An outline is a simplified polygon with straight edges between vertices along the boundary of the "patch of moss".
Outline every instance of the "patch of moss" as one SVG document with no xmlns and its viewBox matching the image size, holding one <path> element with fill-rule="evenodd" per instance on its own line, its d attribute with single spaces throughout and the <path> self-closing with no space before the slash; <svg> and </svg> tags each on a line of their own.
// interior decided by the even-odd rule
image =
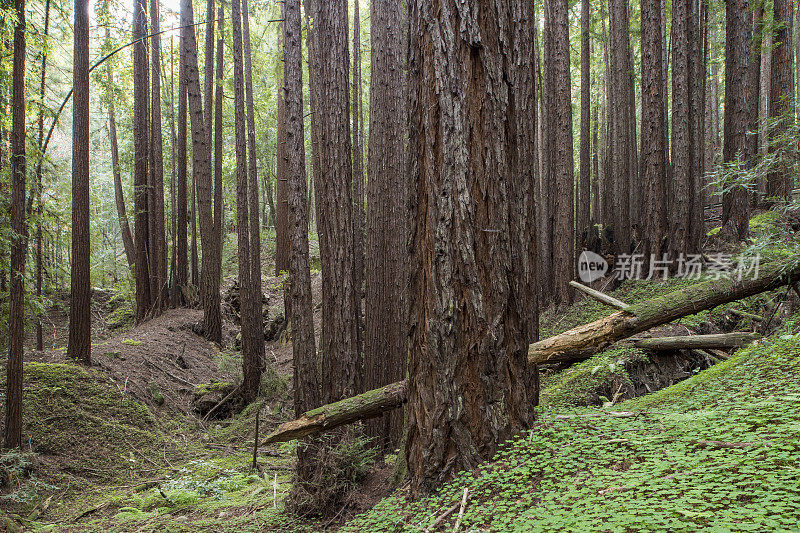
<svg viewBox="0 0 800 533">
<path fill-rule="evenodd" d="M 133 346 L 140 346 L 143 342 L 131 339 L 123 339 L 121 343 L 126 345 Z"/>
<path fill-rule="evenodd" d="M 775 233 L 777 232 L 777 223 L 780 218 L 781 214 L 778 210 L 770 210 L 756 215 L 749 220 L 749 230 L 752 234 Z"/>
<path fill-rule="evenodd" d="M 206 395 L 221 392 L 229 392 L 235 386 L 232 383 L 223 381 L 211 381 L 213 382 L 197 385 L 193 392 L 194 398 L 196 399 Z"/>
<path fill-rule="evenodd" d="M 113 469 L 130 462 L 133 452 L 135 462 L 143 459 L 132 448 L 146 454 L 161 439 L 151 412 L 143 405 L 133 400 L 102 375 L 75 365 L 27 362 L 24 366 L 24 434 L 29 437 L 34 450 L 41 454 L 60 456 L 66 464 L 66 469 L 100 478 L 113 476 Z"/>
</svg>

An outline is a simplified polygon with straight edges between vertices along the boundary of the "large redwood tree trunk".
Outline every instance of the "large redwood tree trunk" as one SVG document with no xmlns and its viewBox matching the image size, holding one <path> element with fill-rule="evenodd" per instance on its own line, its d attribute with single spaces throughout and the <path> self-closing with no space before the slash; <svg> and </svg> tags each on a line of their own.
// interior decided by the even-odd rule
<svg viewBox="0 0 800 533">
<path fill-rule="evenodd" d="M 533 376 L 526 359 L 532 291 L 526 289 L 525 262 L 530 256 L 531 214 L 524 207 L 532 192 L 524 169 L 531 163 L 518 158 L 519 143 L 532 143 L 531 102 L 519 102 L 526 89 L 517 82 L 531 70 L 533 4 L 523 0 L 467 1 L 443 0 L 437 3 L 412 0 L 409 5 L 411 21 L 409 79 L 410 105 L 409 171 L 416 198 L 413 271 L 412 336 L 409 363 L 407 461 L 413 495 L 429 492 L 462 470 L 472 468 L 493 454 L 501 441 L 531 426 L 534 418 L 531 390 Z"/>
</svg>

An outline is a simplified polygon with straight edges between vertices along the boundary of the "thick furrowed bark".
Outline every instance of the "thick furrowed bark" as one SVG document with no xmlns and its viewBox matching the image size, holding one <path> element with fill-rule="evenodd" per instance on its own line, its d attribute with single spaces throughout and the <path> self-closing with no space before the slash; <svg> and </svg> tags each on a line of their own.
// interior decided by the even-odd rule
<svg viewBox="0 0 800 533">
<path fill-rule="evenodd" d="M 565 332 L 530 345 L 528 359 L 530 364 L 585 359 L 588 353 L 595 352 L 617 341 L 657 326 L 719 305 L 765 292 L 800 279 L 800 263 L 770 264 L 761 267 L 758 279 L 735 280 L 731 279 L 710 280 L 632 305 L 625 311 L 619 311 L 592 323 L 584 324 Z M 334 428 L 338 426 L 374 417 L 403 405 L 406 400 L 407 384 L 405 380 L 306 412 L 300 419 L 284 423 L 262 443 L 284 442 Z M 694 344 L 686 348 L 715 348 L 723 345 L 713 342 L 705 345 Z M 739 333 L 739 340 L 753 341 L 757 336 Z M 720 336 L 707 336 L 688 336 L 686 340 Z M 724 347 L 740 346 L 741 344 L 725 344 Z"/>
</svg>

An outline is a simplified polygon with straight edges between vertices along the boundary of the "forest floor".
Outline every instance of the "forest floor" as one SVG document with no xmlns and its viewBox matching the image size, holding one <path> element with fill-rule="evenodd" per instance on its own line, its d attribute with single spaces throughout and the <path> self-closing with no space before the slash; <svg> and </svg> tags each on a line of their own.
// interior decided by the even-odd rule
<svg viewBox="0 0 800 533">
<path fill-rule="evenodd" d="M 300 519 L 286 511 L 296 443 L 258 448 L 257 469 L 252 468 L 256 416 L 263 435 L 291 416 L 291 348 L 284 333 L 267 342 L 268 369 L 259 400 L 235 416 L 219 407 L 211 416 L 201 415 L 222 400 L 240 375 L 240 356 L 231 348 L 222 351 L 196 334 L 202 312 L 191 309 L 172 310 L 138 327 L 126 326 L 129 310 L 101 292 L 94 303 L 92 368 L 74 366 L 65 356 L 67 301 L 56 301 L 45 322 L 45 352 L 26 351 L 24 407 L 26 450 L 0 455 L 0 530 L 15 531 L 424 531 L 442 518 L 431 531 L 452 530 L 465 489 L 468 497 L 461 520 L 464 530 L 513 531 L 573 530 L 634 531 L 711 529 L 715 531 L 790 530 L 800 523 L 800 341 L 800 316 L 796 296 L 783 289 L 694 315 L 648 333 L 652 335 L 765 330 L 763 324 L 731 314 L 733 308 L 772 318 L 767 337 L 720 363 L 679 351 L 657 356 L 640 351 L 627 341 L 570 368 L 544 368 L 538 422 L 530 433 L 508 443 L 496 457 L 473 472 L 463 474 L 428 498 L 408 502 L 403 486 L 393 489 L 389 482 L 396 456 L 392 454 L 371 467 L 338 516 L 331 520 Z M 609 314 L 608 308 L 592 300 L 582 300 L 563 310 L 550 310 L 541 317 L 542 338 Z M 610 293 L 629 304 L 686 286 L 689 280 L 673 279 L 666 282 L 627 281 Z M 264 284 L 270 320 L 282 312 L 281 278 L 271 277 Z M 233 346 L 236 337 L 235 312 L 228 297 L 224 304 L 226 346 Z M 771 235 L 778 220 L 755 217 L 753 228 Z M 314 302 L 320 302 L 321 279 L 318 272 L 313 277 Z M 315 305 L 315 324 L 319 330 L 320 310 Z M 231 281 L 223 287 L 223 295 L 231 295 Z M 781 255 L 782 251 L 767 247 L 764 253 Z"/>
</svg>

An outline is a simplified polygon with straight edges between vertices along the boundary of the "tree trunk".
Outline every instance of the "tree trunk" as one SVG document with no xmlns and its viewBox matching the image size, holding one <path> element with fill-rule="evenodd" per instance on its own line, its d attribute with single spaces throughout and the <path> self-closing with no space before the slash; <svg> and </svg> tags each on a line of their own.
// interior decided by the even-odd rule
<svg viewBox="0 0 800 533">
<path fill-rule="evenodd" d="M 692 123 L 693 119 L 692 108 L 693 47 L 692 0 L 676 0 L 673 4 L 672 41 L 672 120 L 672 179 L 670 199 L 670 250 L 674 258 L 681 254 L 696 253 L 697 249 L 691 249 L 692 198 L 694 194 L 693 157 Z"/>
<path fill-rule="evenodd" d="M 260 384 L 260 374 L 265 354 L 262 314 L 261 255 L 259 188 L 259 183 L 257 173 L 255 131 L 255 122 L 250 40 L 248 0 L 241 0 L 242 6 L 242 19 L 245 85 L 247 126 L 248 182 L 249 206 L 250 246 L 251 289 L 249 295 L 252 299 L 251 305 L 253 309 L 252 328 L 254 355 L 253 365 L 257 365 Z M 258 386 L 253 390 L 257 394 Z"/>
<path fill-rule="evenodd" d="M 362 59 L 360 27 L 359 1 L 355 0 L 353 26 L 353 85 L 352 89 L 353 101 L 352 142 L 353 156 L 353 227 L 354 265 L 354 288 L 356 292 L 356 316 L 357 350 L 362 353 L 363 332 L 362 313 L 362 296 L 363 292 L 365 259 L 364 255 L 365 237 L 365 187 L 363 138 L 364 140 L 361 64 Z"/>
<path fill-rule="evenodd" d="M 91 342 L 91 296 L 90 273 L 89 160 L 89 37 L 88 4 L 79 0 L 75 1 L 73 109 L 72 199 L 72 244 L 70 318 L 68 349 L 69 356 L 85 365 L 90 365 Z"/>
<path fill-rule="evenodd" d="M 780 122 L 773 132 L 773 139 L 785 136 L 786 132 L 794 122 L 792 68 L 792 0 L 773 0 L 773 23 L 775 27 L 773 39 L 774 44 L 771 69 L 770 116 L 773 120 Z M 779 165 L 778 169 L 767 177 L 767 197 L 789 200 L 791 195 L 792 179 L 789 168 L 785 165 Z"/>
<path fill-rule="evenodd" d="M 115 111 L 114 95 L 108 94 L 108 111 L 111 152 L 112 160 L 112 171 L 114 183 L 115 199 L 116 206 L 123 244 L 128 264 L 131 269 L 135 269 L 135 252 L 133 240 L 126 212 L 121 177 Z M 107 81 L 110 88 L 115 87 L 113 75 L 110 62 L 107 68 Z M 106 39 L 110 38 L 108 28 L 106 34 Z"/>
<path fill-rule="evenodd" d="M 183 45 L 185 53 L 186 64 L 185 69 L 188 105 L 191 117 L 193 169 L 193 181 L 197 190 L 197 202 L 199 210 L 200 233 L 204 251 L 202 261 L 202 278 L 200 288 L 201 300 L 204 311 L 204 332 L 208 339 L 213 332 L 213 324 L 221 324 L 219 284 L 219 270 L 215 270 L 215 264 L 220 262 L 214 256 L 215 246 L 212 207 L 212 175 L 210 135 L 206 131 L 206 123 L 203 117 L 202 97 L 200 90 L 196 37 L 193 26 L 186 29 Z M 191 0 L 181 0 L 181 22 L 183 26 L 191 26 L 194 20 Z"/>
<path fill-rule="evenodd" d="M 746 137 L 749 125 L 748 117 L 747 74 L 750 57 L 751 25 L 750 21 L 752 17 L 747 0 L 729 0 L 726 4 L 725 83 L 723 161 L 729 163 L 740 157 L 746 159 L 747 155 Z M 721 235 L 740 241 L 746 239 L 748 234 L 749 206 L 748 190 L 742 188 L 736 188 L 722 194 L 722 226 Z"/>
<path fill-rule="evenodd" d="M 223 127 L 224 67 L 224 7 L 221 2 L 218 12 L 219 36 L 217 42 L 215 107 L 214 130 L 214 255 L 213 266 L 215 270 L 213 280 L 216 285 L 215 289 L 218 294 L 221 275 L 221 265 L 222 249 L 225 237 L 224 207 L 223 192 L 223 146 L 224 138 Z M 216 329 L 218 325 L 214 324 L 209 338 L 221 344 L 221 320 L 219 326 L 219 334 Z"/>
<path fill-rule="evenodd" d="M 546 67 L 549 72 L 548 79 L 552 82 L 547 89 L 547 101 L 550 108 L 548 119 L 550 135 L 550 180 L 553 188 L 548 192 L 553 196 L 553 206 L 552 251 L 553 301 L 558 304 L 569 303 L 573 296 L 568 284 L 573 279 L 575 260 L 574 207 L 573 193 L 574 187 L 573 169 L 574 165 L 573 145 L 568 23 L 568 8 L 566 3 L 559 0 L 545 4 L 545 23 L 549 28 L 551 53 Z"/>
<path fill-rule="evenodd" d="M 691 99 L 690 103 L 692 120 L 691 124 L 692 156 L 692 190 L 690 210 L 691 214 L 689 241 L 689 250 L 693 253 L 697 253 L 700 249 L 701 242 L 706 233 L 704 225 L 704 209 L 706 192 L 704 188 L 704 157 L 705 147 L 704 136 L 705 128 L 704 111 L 707 71 L 705 45 L 707 38 L 707 8 L 704 0 L 692 0 L 694 11 L 690 19 L 693 28 L 691 54 L 692 58 L 690 87 L 691 91 Z"/>
<path fill-rule="evenodd" d="M 589 236 L 591 198 L 591 118 L 590 41 L 590 9 L 589 0 L 581 1 L 581 97 L 580 104 L 581 108 L 580 123 L 580 168 L 577 207 L 577 228 L 580 247 L 586 247 Z"/>
<path fill-rule="evenodd" d="M 167 304 L 167 250 L 165 232 L 165 219 L 163 173 L 163 153 L 161 93 L 161 59 L 159 27 L 159 0 L 150 0 L 151 26 L 151 31 L 153 35 L 150 39 L 152 59 L 151 126 L 151 162 L 152 202 L 153 210 L 150 214 L 152 222 L 151 227 L 153 248 L 151 252 L 150 272 L 153 281 L 150 285 L 156 289 L 152 295 L 154 315 L 159 315 Z"/>
<path fill-rule="evenodd" d="M 552 39 L 551 25 L 547 23 L 549 4 L 544 4 L 544 22 L 542 30 L 542 95 L 540 100 L 541 110 L 541 148 L 542 172 L 539 179 L 538 202 L 540 224 L 537 230 L 539 249 L 539 256 L 538 271 L 546 275 L 541 275 L 539 295 L 540 301 L 551 302 L 553 298 L 555 277 L 553 276 L 554 236 L 553 232 L 554 220 L 554 205 L 555 187 L 553 183 L 552 168 L 553 149 L 552 144 L 552 106 L 548 104 L 552 93 L 553 81 L 551 77 Z"/>
<path fill-rule="evenodd" d="M 258 345 L 263 351 L 263 332 L 260 327 L 261 318 L 256 308 L 255 296 L 257 295 L 260 307 L 261 292 L 253 278 L 250 220 L 250 215 L 258 217 L 258 213 L 250 213 L 249 196 L 250 189 L 247 150 L 247 120 L 245 108 L 245 73 L 242 30 L 242 8 L 240 0 L 233 0 L 232 7 L 234 82 L 237 177 L 237 225 L 239 268 L 239 279 L 241 290 L 241 324 L 243 371 L 242 396 L 248 403 L 256 398 L 260 384 L 261 368 L 261 359 Z"/>
<path fill-rule="evenodd" d="M 352 171 L 348 72 L 349 68 L 347 3 L 343 0 L 331 0 L 323 10 L 317 5 L 311 15 L 314 27 L 311 51 L 313 56 L 312 99 L 316 99 L 315 115 L 318 126 L 317 142 L 314 146 L 318 149 L 319 175 L 316 181 L 318 226 L 323 281 L 322 324 L 322 365 L 328 377 L 322 384 L 323 401 L 330 402 L 351 396 L 360 388 L 360 355 L 358 349 L 358 310 L 354 271 Z"/>
<path fill-rule="evenodd" d="M 627 0 L 610 0 L 610 65 L 611 75 L 609 120 L 610 128 L 609 151 L 611 178 L 613 182 L 613 205 L 610 210 L 613 220 L 613 238 L 615 250 L 619 253 L 630 253 L 631 235 L 630 229 L 631 213 L 629 190 L 629 178 L 632 171 L 629 151 L 635 141 L 631 137 L 631 128 L 628 109 L 629 101 L 627 88 L 630 82 L 630 73 L 628 72 L 630 48 L 628 30 Z"/>
<path fill-rule="evenodd" d="M 170 194 L 171 209 L 170 218 L 171 224 L 170 231 L 170 235 L 172 243 L 170 265 L 169 283 L 170 287 L 170 306 L 174 308 L 179 306 L 179 291 L 177 281 L 177 195 L 176 191 L 177 175 L 177 141 L 175 113 L 175 98 L 174 67 L 175 63 L 174 52 L 174 36 L 170 38 L 170 105 L 171 167 Z"/>
<path fill-rule="evenodd" d="M 35 240 L 36 258 L 36 274 L 35 287 L 37 299 L 41 300 L 42 292 L 42 277 L 43 273 L 42 248 L 43 205 L 42 200 L 43 185 L 42 181 L 43 177 L 42 167 L 44 156 L 44 110 L 46 79 L 47 55 L 46 47 L 42 53 L 39 96 L 40 104 L 38 115 L 38 125 L 37 144 L 40 151 L 36 168 L 36 192 L 35 196 L 37 201 L 36 216 L 36 236 Z M 35 319 L 36 335 L 36 350 L 43 351 L 43 337 L 41 316 L 38 312 Z M 48 43 L 50 9 L 50 0 L 45 1 L 45 14 L 43 40 L 45 47 Z"/>
<path fill-rule="evenodd" d="M 530 183 L 526 168 L 530 162 L 518 159 L 520 145 L 532 142 L 533 98 L 521 103 L 525 89 L 519 81 L 531 72 L 531 39 L 534 20 L 532 3 L 519 0 L 482 3 L 492 16 L 477 16 L 477 2 L 447 1 L 436 6 L 424 1 L 410 1 L 410 101 L 409 172 L 416 199 L 413 274 L 412 332 L 408 376 L 408 428 L 405 451 L 414 496 L 431 491 L 463 469 L 471 469 L 494 453 L 501 441 L 531 426 L 534 418 L 533 403 L 529 395 L 534 377 L 525 359 L 530 316 L 526 311 L 533 303 L 525 261 L 531 255 Z M 555 55 L 562 66 L 565 26 L 556 35 Z M 566 18 L 566 2 L 555 8 L 557 22 Z M 454 90 L 436 91 L 441 84 Z M 520 125 L 509 130 L 504 125 Z"/>
<path fill-rule="evenodd" d="M 176 281 L 178 297 L 183 300 L 183 290 L 189 283 L 188 230 L 187 165 L 187 120 L 186 57 L 184 43 L 189 28 L 181 28 L 180 32 L 179 69 L 178 95 L 177 144 L 177 222 Z"/>
<path fill-rule="evenodd" d="M 286 173 L 286 160 L 288 156 L 286 149 L 286 123 L 285 100 L 285 87 L 279 83 L 276 108 L 276 190 L 275 225 L 276 241 L 275 264 L 275 275 L 279 276 L 283 272 L 289 270 L 289 250 L 290 246 L 289 237 L 290 228 L 288 217 L 288 179 Z M 285 25 L 284 3 L 281 3 L 281 14 L 284 21 L 280 24 Z M 279 80 L 285 79 L 281 75 L 282 68 L 279 62 L 278 72 Z M 284 46 L 282 33 L 279 37 L 279 49 Z M 289 317 L 288 306 L 285 317 Z M 291 300 L 285 297 L 286 302 Z"/>
<path fill-rule="evenodd" d="M 284 114 L 285 148 L 285 169 L 288 218 L 290 222 L 287 227 L 290 232 L 289 278 L 288 297 L 291 301 L 287 318 L 291 322 L 295 415 L 299 418 L 301 414 L 320 403 L 320 392 L 313 318 L 313 306 L 311 289 L 308 232 L 308 222 L 306 214 L 307 194 L 303 116 L 302 51 L 301 37 L 300 0 L 287 0 L 284 9 L 284 75 L 282 91 L 285 102 Z M 298 478 L 301 482 L 310 479 L 314 468 L 312 451 L 303 446 L 298 446 Z"/>
<path fill-rule="evenodd" d="M 405 289 L 408 262 L 407 237 L 408 188 L 406 184 L 405 149 L 403 134 L 405 120 L 402 69 L 396 67 L 402 63 L 400 2 L 393 0 L 371 3 L 370 19 L 372 23 L 371 44 L 370 116 L 368 158 L 366 260 L 364 354 L 364 389 L 372 389 L 400 380 L 404 374 L 407 349 L 407 315 L 408 295 Z M 402 436 L 402 415 L 394 413 L 367 425 L 368 435 L 378 439 L 378 444 L 386 450 L 390 444 L 397 444 Z"/>
<path fill-rule="evenodd" d="M 11 228 L 16 237 L 11 241 L 9 335 L 9 353 L 7 367 L 7 381 L 4 448 L 22 448 L 22 438 L 23 357 L 25 333 L 25 295 L 24 278 L 27 241 L 27 228 L 25 220 L 25 193 L 26 165 L 25 140 L 25 87 L 26 21 L 24 0 L 15 0 L 14 8 L 17 13 L 17 23 L 14 29 L 14 43 L 12 85 L 11 190 Z M 76 46 L 85 43 L 86 61 L 75 66 L 85 66 L 86 83 L 80 87 L 82 93 L 86 92 L 86 115 L 83 119 L 88 119 L 88 2 L 75 0 L 76 13 L 84 13 L 85 17 L 77 16 L 75 28 Z M 84 49 L 76 47 L 76 60 L 83 56 Z M 85 154 L 88 164 L 88 120 L 84 120 L 87 127 L 87 150 Z M 76 81 L 81 81 L 82 74 L 76 69 Z M 87 337 L 85 345 L 90 346 Z M 73 332 L 70 327 L 70 340 Z"/>
<path fill-rule="evenodd" d="M 214 101 L 214 46 L 215 26 L 214 22 L 215 6 L 215 0 L 206 0 L 205 48 L 204 67 L 204 86 L 203 101 L 204 117 L 206 124 L 206 131 L 209 136 L 209 146 L 212 146 Z"/>
<path fill-rule="evenodd" d="M 614 186 L 615 182 L 612 161 L 611 137 L 613 120 L 611 107 L 612 75 L 609 50 L 610 44 L 606 29 L 605 1 L 601 0 L 601 20 L 604 48 L 603 54 L 605 67 L 604 71 L 603 128 L 603 150 L 601 154 L 602 170 L 602 199 L 601 206 L 602 216 L 601 221 L 604 226 L 605 236 L 613 238 L 614 215 L 615 205 L 614 197 L 615 191 Z M 612 242 L 613 247 L 617 245 Z"/>
<path fill-rule="evenodd" d="M 147 35 L 147 7 L 146 0 L 134 0 L 133 32 L 134 94 L 134 220 L 136 259 L 135 277 L 136 281 L 136 318 L 138 323 L 145 319 L 152 305 L 149 268 L 149 220 L 148 189 L 149 133 L 148 107 L 149 73 L 146 41 L 142 39 Z"/>
<path fill-rule="evenodd" d="M 644 189 L 642 211 L 643 230 L 641 236 L 641 251 L 647 259 L 653 254 L 660 259 L 665 252 L 668 232 L 667 218 L 666 189 L 667 184 L 664 112 L 663 56 L 662 49 L 664 45 L 661 36 L 661 0 L 642 0 L 641 5 L 642 56 L 641 63 L 641 93 L 642 105 L 641 132 L 642 138 L 641 147 L 642 183 Z"/>
</svg>

